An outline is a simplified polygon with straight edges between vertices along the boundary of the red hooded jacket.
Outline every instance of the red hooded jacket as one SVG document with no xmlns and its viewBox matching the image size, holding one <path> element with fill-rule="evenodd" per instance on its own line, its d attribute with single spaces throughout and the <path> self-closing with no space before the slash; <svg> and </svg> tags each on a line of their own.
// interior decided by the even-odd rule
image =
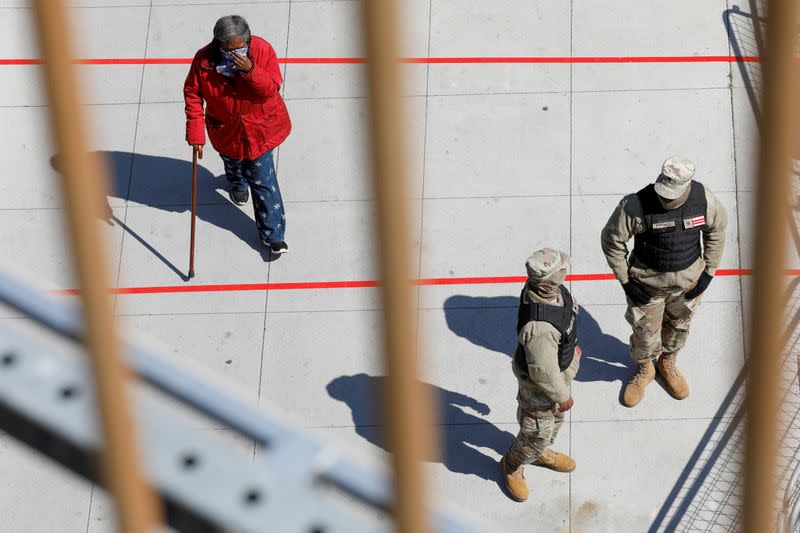
<svg viewBox="0 0 800 533">
<path fill-rule="evenodd" d="M 291 130 L 291 124 L 287 109 L 280 93 L 282 78 L 275 51 L 269 43 L 254 35 L 250 42 L 249 55 L 254 67 L 246 74 L 238 72 L 231 78 L 217 72 L 212 59 L 212 43 L 197 51 L 184 85 L 186 124 L 186 139 L 190 145 L 205 145 L 205 124 L 211 144 L 220 154 L 237 159 L 254 159 L 282 143 L 288 136 Z M 203 106 L 204 100 L 206 105 L 205 112 Z"/>
</svg>

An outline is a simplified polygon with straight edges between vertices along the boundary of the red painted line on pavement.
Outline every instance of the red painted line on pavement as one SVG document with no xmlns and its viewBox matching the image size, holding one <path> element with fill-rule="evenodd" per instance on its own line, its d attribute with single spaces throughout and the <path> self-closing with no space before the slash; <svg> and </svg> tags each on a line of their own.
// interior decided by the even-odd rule
<svg viewBox="0 0 800 533">
<path fill-rule="evenodd" d="M 110 293 L 120 295 L 221 292 L 253 291 L 303 290 L 369 288 L 380 287 L 381 281 L 375 280 L 355 281 L 282 282 L 274 283 L 183 285 L 111 288 Z M 497 277 L 424 278 L 411 281 L 415 286 L 471 285 L 505 284 L 520 283 L 526 281 L 526 276 L 503 276 Z M 577 282 L 588 281 L 608 281 L 616 279 L 612 273 L 595 273 L 593 274 L 571 274 L 566 277 L 567 281 Z M 715 275 L 720 277 L 735 276 L 749 276 L 753 273 L 752 269 L 718 269 Z M 51 295 L 78 295 L 79 289 L 50 290 Z M 785 270 L 785 275 L 800 276 L 800 269 Z"/>
<path fill-rule="evenodd" d="M 420 286 L 455 285 L 495 284 L 512 283 L 518 283 L 523 281 L 527 278 L 524 276 L 507 276 L 503 277 L 480 277 L 458 278 L 431 278 L 414 280 L 413 283 Z"/>
<path fill-rule="evenodd" d="M 718 269 L 715 273 L 715 275 L 720 276 L 749 276 L 753 273 L 752 269 Z M 797 275 L 796 273 L 800 272 L 795 270 L 787 270 L 786 273 L 788 275 Z"/>
<path fill-rule="evenodd" d="M 141 294 L 190 293 L 249 291 L 328 289 L 355 288 L 366 288 L 379 286 L 381 282 L 369 280 L 365 281 L 304 282 L 255 283 L 249 284 L 222 284 L 200 285 L 153 286 L 118 288 L 109 289 L 111 293 L 124 295 Z M 67 289 L 51 292 L 61 295 L 78 295 L 79 289 Z"/>
<path fill-rule="evenodd" d="M 760 62 L 760 58 L 755 56 L 693 56 L 618 56 L 596 57 L 433 57 L 401 58 L 399 62 L 411 64 L 588 64 L 629 63 L 729 63 L 738 61 L 747 62 Z M 92 65 L 167 65 L 190 64 L 193 58 L 84 58 L 73 61 L 77 64 Z M 278 58 L 279 63 L 288 64 L 366 64 L 366 58 L 354 57 L 294 57 L 292 58 Z M 42 59 L 9 59 L 0 59 L 0 66 L 41 65 Z"/>
<path fill-rule="evenodd" d="M 586 57 L 441 57 L 419 58 L 403 58 L 400 62 L 409 63 L 437 64 L 542 64 L 563 63 L 567 64 L 618 63 L 729 63 L 739 60 L 745 62 L 759 62 L 761 58 L 753 56 L 743 56 L 738 58 L 734 56 L 615 56 L 595 57 L 590 56 Z"/>
</svg>

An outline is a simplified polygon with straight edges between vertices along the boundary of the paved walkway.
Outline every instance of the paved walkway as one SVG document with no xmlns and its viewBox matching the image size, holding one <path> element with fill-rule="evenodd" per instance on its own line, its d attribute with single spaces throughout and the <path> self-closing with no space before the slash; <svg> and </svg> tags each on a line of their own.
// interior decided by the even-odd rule
<svg viewBox="0 0 800 533">
<path fill-rule="evenodd" d="M 177 359 L 206 366 L 258 403 L 280 406 L 315 432 L 376 465 L 387 458 L 378 435 L 383 424 L 370 395 L 381 387 L 378 291 L 370 286 L 209 291 L 209 285 L 375 280 L 372 196 L 368 174 L 364 65 L 350 62 L 286 62 L 284 92 L 295 130 L 275 156 L 287 210 L 289 255 L 265 262 L 248 205 L 239 209 L 228 202 L 221 162 L 209 146 L 200 171 L 197 278 L 183 282 L 188 249 L 190 152 L 184 140 L 182 86 L 187 64 L 155 64 L 153 58 L 188 58 L 209 40 L 215 19 L 224 14 L 241 13 L 282 58 L 362 58 L 357 1 L 83 0 L 75 10 L 80 56 L 102 61 L 79 67 L 93 127 L 93 148 L 109 157 L 114 187 L 108 198 L 113 218 L 102 222 L 118 288 L 197 286 L 197 292 L 129 291 L 116 297 L 117 311 L 132 335 L 153 339 Z M 758 55 L 750 2 L 621 0 L 609 3 L 592 0 L 404 0 L 404 57 L 444 59 L 405 64 L 413 223 L 415 276 L 428 279 L 522 276 L 525 256 L 548 245 L 571 252 L 575 274 L 606 274 L 608 269 L 599 246 L 599 230 L 621 197 L 654 179 L 667 155 L 683 155 L 697 162 L 698 177 L 724 201 L 730 217 L 723 269 L 749 268 L 757 111 L 758 63 L 737 64 L 730 55 Z M 748 276 L 719 276 L 707 292 L 681 363 L 693 393 L 680 403 L 654 384 L 636 410 L 619 405 L 620 388 L 631 372 L 623 292 L 614 280 L 572 281 L 571 289 L 581 303 L 580 341 L 586 356 L 572 389 L 576 403 L 556 444 L 578 460 L 572 475 L 529 470 L 532 499 L 519 505 L 500 491 L 497 462 L 515 435 L 515 381 L 510 370 L 519 282 L 434 284 L 418 288 L 424 378 L 438 395 L 443 454 L 426 465 L 435 497 L 474 511 L 502 531 L 572 532 L 731 531 L 738 518 L 738 419 Z M 0 167 L 0 266 L 16 268 L 48 290 L 75 288 L 61 226 L 63 214 L 54 181 L 40 67 L 13 61 L 0 64 Z M 106 496 L 0 436 L 0 531 L 98 533 L 113 530 Z M 38 58 L 31 34 L 31 14 L 22 0 L 0 0 L 0 57 L 14 60 Z M 796 368 L 789 368 L 786 386 L 797 410 Z M 526 57 L 515 62 L 483 59 L 502 57 Z"/>
</svg>

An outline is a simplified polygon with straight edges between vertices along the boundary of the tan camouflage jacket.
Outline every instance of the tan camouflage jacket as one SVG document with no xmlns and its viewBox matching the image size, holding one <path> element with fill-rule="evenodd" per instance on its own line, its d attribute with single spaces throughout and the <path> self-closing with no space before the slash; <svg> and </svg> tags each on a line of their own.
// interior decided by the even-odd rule
<svg viewBox="0 0 800 533">
<path fill-rule="evenodd" d="M 725 243 L 725 232 L 727 224 L 727 214 L 725 208 L 713 193 L 705 186 L 707 203 L 706 224 L 702 232 L 703 255 L 687 269 L 676 272 L 662 272 L 651 269 L 632 258 L 629 263 L 627 243 L 635 235 L 645 231 L 643 208 L 636 193 L 627 195 L 621 201 L 609 219 L 601 234 L 601 245 L 607 261 L 617 279 L 622 283 L 626 283 L 632 277 L 653 288 L 668 290 L 684 290 L 694 285 L 704 270 L 713 276 L 720 263 Z"/>
<path fill-rule="evenodd" d="M 561 371 L 558 362 L 558 350 L 561 339 L 561 335 L 557 329 L 548 322 L 532 321 L 526 324 L 519 333 L 518 340 L 520 344 L 524 348 L 528 365 L 528 377 L 522 377 L 517 374 L 520 379 L 533 389 L 537 396 L 541 396 L 544 403 L 561 404 L 570 398 L 570 385 L 579 368 L 579 357 L 575 356 L 571 364 L 565 371 Z M 553 304 L 544 300 L 529 290 L 526 293 L 526 300 L 538 303 Z M 564 305 L 560 293 L 557 300 L 557 305 Z M 546 407 L 553 408 L 551 404 Z"/>
</svg>

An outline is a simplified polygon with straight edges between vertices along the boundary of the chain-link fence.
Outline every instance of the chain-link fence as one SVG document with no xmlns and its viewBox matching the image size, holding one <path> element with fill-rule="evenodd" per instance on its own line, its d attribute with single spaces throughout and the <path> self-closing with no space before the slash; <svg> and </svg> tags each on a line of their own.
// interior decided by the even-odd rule
<svg viewBox="0 0 800 533">
<path fill-rule="evenodd" d="M 742 371 L 715 416 L 648 532 L 668 532 L 705 533 L 740 531 L 742 522 L 743 470 L 743 429 L 744 371 Z M 800 533 L 800 404 L 800 382 L 797 377 L 800 354 L 800 277 L 787 280 L 784 332 L 785 338 L 780 388 L 782 401 L 779 415 L 778 490 L 775 497 L 776 523 L 765 527 L 765 532 L 776 528 L 779 533 Z M 758 125 L 761 84 L 761 65 L 758 59 L 764 43 L 766 15 L 762 1 L 752 0 L 748 2 L 734 2 L 723 16 L 733 55 L 737 58 L 735 66 L 741 78 Z M 788 223 L 794 249 L 790 253 L 800 256 L 800 161 L 795 161 L 791 218 Z"/>
</svg>

